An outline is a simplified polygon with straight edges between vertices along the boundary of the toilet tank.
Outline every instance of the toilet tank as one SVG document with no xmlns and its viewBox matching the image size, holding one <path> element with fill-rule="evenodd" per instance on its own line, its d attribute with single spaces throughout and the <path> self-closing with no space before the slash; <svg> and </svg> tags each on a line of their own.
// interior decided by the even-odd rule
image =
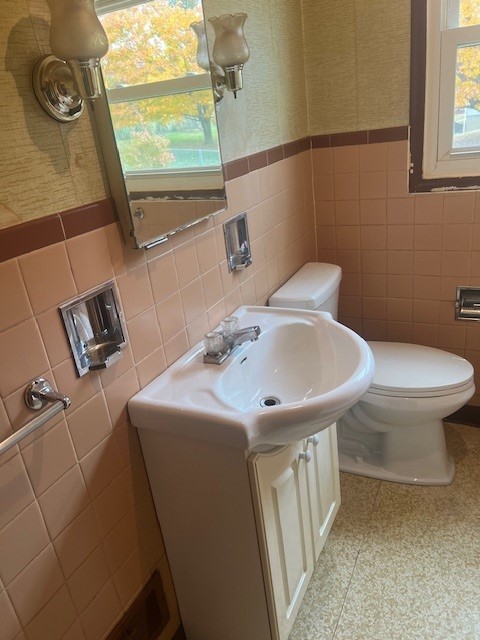
<svg viewBox="0 0 480 640">
<path fill-rule="evenodd" d="M 270 297 L 268 306 L 316 310 L 330 312 L 333 318 L 337 320 L 338 312 L 338 306 L 339 290 L 342 272 L 340 267 L 332 264 L 311 262 L 306 264 Z"/>
</svg>

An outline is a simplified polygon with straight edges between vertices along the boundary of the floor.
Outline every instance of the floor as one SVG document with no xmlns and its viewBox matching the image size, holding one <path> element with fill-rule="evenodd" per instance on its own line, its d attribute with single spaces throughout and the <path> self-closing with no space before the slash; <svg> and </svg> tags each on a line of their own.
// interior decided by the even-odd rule
<svg viewBox="0 0 480 640">
<path fill-rule="evenodd" d="M 424 487 L 399 484 L 341 473 L 342 504 L 326 545 L 316 567 L 289 640 L 480 640 L 480 428 L 446 424 L 447 445 L 456 462 L 456 474 L 453 484 L 447 487 Z"/>
</svg>

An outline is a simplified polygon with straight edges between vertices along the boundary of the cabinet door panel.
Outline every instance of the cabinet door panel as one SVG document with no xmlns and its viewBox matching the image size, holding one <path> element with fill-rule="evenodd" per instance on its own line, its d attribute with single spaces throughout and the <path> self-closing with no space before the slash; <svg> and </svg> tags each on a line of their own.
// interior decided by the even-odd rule
<svg viewBox="0 0 480 640">
<path fill-rule="evenodd" d="M 303 450 L 302 442 L 289 446 L 277 453 L 258 456 L 254 464 L 255 478 L 254 492 L 258 501 L 257 507 L 261 518 L 262 536 L 265 542 L 264 556 L 265 560 L 264 568 L 267 585 L 267 591 L 271 596 L 271 602 L 274 638 L 287 639 L 313 570 L 313 561 L 307 489 L 306 462 L 298 457 Z"/>
<path fill-rule="evenodd" d="M 318 444 L 309 444 L 309 449 L 312 453 L 312 459 L 308 467 L 308 487 L 311 525 L 312 531 L 314 560 L 318 559 L 320 553 L 325 543 L 332 524 L 340 504 L 340 497 L 337 442 L 336 433 L 336 424 L 318 433 Z"/>
</svg>

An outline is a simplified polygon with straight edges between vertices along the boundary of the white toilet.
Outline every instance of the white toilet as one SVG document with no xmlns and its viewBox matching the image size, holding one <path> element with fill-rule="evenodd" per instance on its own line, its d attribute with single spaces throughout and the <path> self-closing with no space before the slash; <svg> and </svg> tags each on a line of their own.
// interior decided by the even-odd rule
<svg viewBox="0 0 480 640">
<path fill-rule="evenodd" d="M 398 482 L 431 485 L 443 485 L 452 483 L 455 467 L 446 447 L 442 419 L 462 407 L 474 395 L 473 368 L 469 362 L 458 356 L 433 348 L 403 343 L 369 342 L 375 361 L 376 370 L 372 384 L 365 396 L 337 422 L 340 469 L 344 471 Z M 312 309 L 329 312 L 337 319 L 341 267 L 320 263 L 307 263 L 269 299 L 269 306 Z"/>
</svg>

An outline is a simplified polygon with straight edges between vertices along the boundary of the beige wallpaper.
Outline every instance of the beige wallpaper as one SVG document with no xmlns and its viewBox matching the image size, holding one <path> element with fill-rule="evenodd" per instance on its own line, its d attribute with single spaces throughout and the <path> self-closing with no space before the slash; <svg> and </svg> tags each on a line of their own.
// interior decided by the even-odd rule
<svg viewBox="0 0 480 640">
<path fill-rule="evenodd" d="M 305 39 L 305 56 L 310 134 L 314 135 L 406 125 L 409 121 L 410 0 L 303 0 Z"/>
<path fill-rule="evenodd" d="M 244 70 L 245 86 L 235 101 L 230 93 L 219 107 L 219 123 L 223 156 L 227 161 L 308 135 L 396 126 L 408 124 L 409 47 L 409 0 L 270 0 L 263 2 L 252 0 L 205 0 L 206 16 L 243 11 L 249 14 L 245 29 L 252 55 Z M 43 216 L 103 198 L 108 193 L 87 115 L 73 124 L 61 126 L 48 117 L 38 105 L 31 89 L 30 71 L 35 58 L 48 51 L 49 13 L 44 0 L 3 0 L 0 28 L 1 57 L 0 72 L 0 228 Z"/>
<path fill-rule="evenodd" d="M 26 221 L 100 199 L 105 197 L 106 191 L 88 117 L 82 117 L 76 124 L 60 125 L 46 115 L 39 106 L 32 91 L 30 77 L 32 64 L 38 56 L 48 52 L 48 26 L 49 12 L 43 0 L 2 0 L 0 34 L 0 228 Z"/>
<path fill-rule="evenodd" d="M 260 2 L 256 0 L 204 0 L 206 18 L 227 13 L 245 12 L 249 15 L 245 25 L 245 34 L 249 44 L 251 57 L 244 68 L 244 89 L 238 93 L 236 101 L 230 93 L 221 103 L 218 112 L 219 126 L 223 158 L 227 161 L 303 137 L 308 135 L 306 100 L 305 73 L 303 61 L 303 38 L 301 4 L 298 0 L 268 0 Z M 213 33 L 209 27 L 209 37 Z"/>
</svg>

